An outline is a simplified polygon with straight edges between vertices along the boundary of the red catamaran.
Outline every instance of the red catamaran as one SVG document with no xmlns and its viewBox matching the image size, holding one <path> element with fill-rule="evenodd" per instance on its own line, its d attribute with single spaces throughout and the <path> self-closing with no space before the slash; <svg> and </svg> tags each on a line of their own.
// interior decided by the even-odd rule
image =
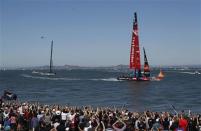
<svg viewBox="0 0 201 131">
<path fill-rule="evenodd" d="M 141 72 L 141 68 L 140 55 L 139 38 L 138 34 L 138 30 L 137 15 L 138 14 L 134 13 L 134 19 L 133 23 L 132 38 L 131 44 L 130 59 L 130 69 L 133 70 L 133 73 L 128 76 L 121 76 L 116 79 L 123 80 L 140 81 L 149 81 L 150 79 L 150 70 L 146 54 L 145 50 L 143 47 L 144 55 L 144 73 Z"/>
</svg>

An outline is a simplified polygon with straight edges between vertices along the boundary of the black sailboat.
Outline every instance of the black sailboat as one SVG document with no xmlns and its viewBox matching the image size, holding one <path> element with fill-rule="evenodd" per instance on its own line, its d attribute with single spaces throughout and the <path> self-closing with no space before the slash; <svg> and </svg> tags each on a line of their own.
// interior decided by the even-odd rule
<svg viewBox="0 0 201 131">
<path fill-rule="evenodd" d="M 53 71 L 53 58 L 52 60 L 53 52 L 53 39 L 51 42 L 51 46 L 50 59 L 49 72 L 40 72 L 34 71 L 31 73 L 38 74 L 48 76 L 52 76 L 57 74 L 54 72 Z"/>
<path fill-rule="evenodd" d="M 51 42 L 51 49 L 50 62 L 50 67 L 49 65 L 50 69 L 49 67 L 49 73 L 46 73 L 46 75 L 55 75 L 57 73 L 53 72 L 53 62 L 52 58 L 53 50 L 53 39 Z"/>
</svg>

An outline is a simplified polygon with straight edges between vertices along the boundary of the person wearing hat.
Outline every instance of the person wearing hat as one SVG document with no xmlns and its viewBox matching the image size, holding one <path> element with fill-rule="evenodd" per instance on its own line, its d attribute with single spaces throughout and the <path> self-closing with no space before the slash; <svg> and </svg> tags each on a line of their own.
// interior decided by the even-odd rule
<svg viewBox="0 0 201 131">
<path fill-rule="evenodd" d="M 56 119 L 57 121 L 58 122 L 60 123 L 61 119 L 61 112 L 58 110 L 53 109 L 52 112 L 53 114 L 51 119 L 53 126 L 55 122 L 56 124 Z"/>
<path fill-rule="evenodd" d="M 158 117 L 155 121 L 155 122 L 152 127 L 152 131 L 158 131 L 161 126 L 159 122 L 159 118 Z"/>
<path fill-rule="evenodd" d="M 61 120 L 61 111 L 59 110 L 56 111 L 56 117 L 55 115 L 56 119 L 58 119 L 59 123 Z"/>
</svg>

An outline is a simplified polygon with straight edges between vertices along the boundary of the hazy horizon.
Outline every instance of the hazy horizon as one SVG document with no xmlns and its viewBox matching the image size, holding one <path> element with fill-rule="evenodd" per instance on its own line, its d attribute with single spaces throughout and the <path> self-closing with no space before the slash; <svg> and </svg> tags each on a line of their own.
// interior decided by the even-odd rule
<svg viewBox="0 0 201 131">
<path fill-rule="evenodd" d="M 86 0 L 71 0 L 67 1 L 59 0 L 52 0 L 46 1 L 32 0 L 28 1 L 24 0 L 2 0 L 0 3 L 0 30 L 0 67 L 20 67 L 43 66 L 49 64 L 50 50 L 51 40 L 54 40 L 53 61 L 54 65 L 74 65 L 90 67 L 120 65 L 129 65 L 129 59 L 131 36 L 133 17 L 133 13 L 137 11 L 139 30 L 139 36 L 141 52 L 141 62 L 143 66 L 143 56 L 142 47 L 145 47 L 148 59 L 150 65 L 166 66 L 179 65 L 201 65 L 201 11 L 201 0 L 190 1 L 186 0 L 169 0 L 165 1 L 155 0 L 127 0 L 123 1 L 119 0 L 100 0 L 96 1 Z"/>
<path fill-rule="evenodd" d="M 102 65 L 90 66 L 74 65 L 64 64 L 66 65 L 54 65 L 54 67 L 59 67 L 70 66 L 74 67 L 73 66 L 81 67 L 82 69 L 82 67 L 86 68 L 84 67 L 89 68 L 97 68 L 101 67 L 99 68 L 104 67 L 123 66 L 128 66 L 128 67 L 130 66 L 125 64 L 113 65 Z M 195 65 L 191 64 L 193 65 L 150 65 L 151 69 L 153 67 L 162 67 L 160 68 L 167 67 L 201 67 L 201 64 L 193 64 Z M 0 68 L 34 68 L 45 67 L 49 67 L 49 65 L 33 65 L 31 66 L 0 66 Z M 143 69 L 143 65 L 142 63 L 142 67 Z"/>
</svg>

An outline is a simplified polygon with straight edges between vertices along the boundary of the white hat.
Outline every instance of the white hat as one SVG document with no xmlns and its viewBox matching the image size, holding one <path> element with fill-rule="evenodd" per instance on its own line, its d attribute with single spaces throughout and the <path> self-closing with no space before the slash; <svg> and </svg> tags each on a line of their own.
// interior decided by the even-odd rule
<svg viewBox="0 0 201 131">
<path fill-rule="evenodd" d="M 60 115 L 61 113 L 61 111 L 57 110 L 56 113 L 56 115 Z"/>
<path fill-rule="evenodd" d="M 158 119 L 157 117 L 156 122 L 159 122 L 159 118 Z"/>
<path fill-rule="evenodd" d="M 114 115 L 111 113 L 108 115 L 112 117 Z"/>
</svg>

